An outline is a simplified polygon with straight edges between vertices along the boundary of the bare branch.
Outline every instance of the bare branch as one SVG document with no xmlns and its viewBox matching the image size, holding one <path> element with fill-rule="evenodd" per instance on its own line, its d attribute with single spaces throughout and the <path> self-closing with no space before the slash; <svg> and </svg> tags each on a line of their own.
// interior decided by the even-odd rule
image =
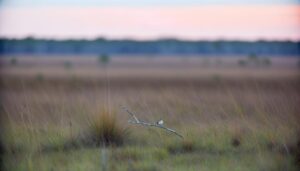
<svg viewBox="0 0 300 171">
<path fill-rule="evenodd" d="M 122 107 L 123 109 L 124 110 L 133 117 L 136 123 L 140 122 L 139 121 L 135 115 L 131 112 L 124 106 Z"/>
<path fill-rule="evenodd" d="M 160 128 L 172 133 L 183 139 L 183 136 L 174 130 L 166 127 L 162 125 L 160 125 L 156 123 L 150 123 L 142 121 L 137 118 L 134 113 L 130 112 L 127 108 L 123 106 L 123 108 L 122 106 L 123 110 L 127 112 L 134 120 L 135 121 L 131 120 L 127 121 L 132 124 L 136 124 L 144 126 L 148 127 L 147 126 Z"/>
</svg>

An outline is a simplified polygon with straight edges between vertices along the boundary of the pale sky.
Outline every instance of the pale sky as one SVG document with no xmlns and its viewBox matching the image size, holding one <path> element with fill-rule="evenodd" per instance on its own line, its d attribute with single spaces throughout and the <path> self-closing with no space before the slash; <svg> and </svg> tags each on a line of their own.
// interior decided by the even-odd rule
<svg viewBox="0 0 300 171">
<path fill-rule="evenodd" d="M 30 7 L 37 6 L 82 6 L 80 7 L 87 6 L 150 6 L 163 6 L 192 5 L 207 5 L 211 4 L 218 5 L 234 5 L 239 4 L 248 5 L 252 4 L 256 5 L 261 4 L 267 5 L 282 4 L 299 4 L 300 2 L 299 0 L 2 0 L 2 6 L 8 6 L 12 7 L 19 6 L 25 7 L 24 6 Z"/>
<path fill-rule="evenodd" d="M 0 37 L 20 38 L 30 36 L 42 38 L 55 38 L 59 39 L 70 38 L 90 38 L 103 37 L 115 39 L 129 38 L 140 39 L 175 38 L 194 40 L 201 39 L 206 39 L 210 40 L 221 39 L 256 40 L 258 39 L 277 40 L 300 40 L 300 5 L 299 1 L 278 0 L 266 0 L 262 3 L 256 0 L 239 2 L 235 0 L 215 0 L 211 1 L 183 0 L 166 0 L 162 2 L 157 0 L 148 1 L 142 0 L 114 0 L 110 1 L 98 0 L 72 0 L 64 0 L 46 0 L 42 1 L 38 0 L 3 0 L 0 9 Z"/>
</svg>

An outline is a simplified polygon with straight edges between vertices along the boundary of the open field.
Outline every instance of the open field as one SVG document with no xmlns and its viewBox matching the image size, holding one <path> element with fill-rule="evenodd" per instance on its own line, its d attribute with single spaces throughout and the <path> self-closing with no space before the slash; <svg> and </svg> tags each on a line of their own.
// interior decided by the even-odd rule
<svg viewBox="0 0 300 171">
<path fill-rule="evenodd" d="M 2 133 L 5 151 L 3 170 L 101 170 L 130 170 L 153 171 L 176 170 L 227 171 L 261 171 L 266 170 L 279 171 L 286 170 L 297 171 L 300 167 L 300 125 L 300 83 L 299 58 L 268 58 L 269 62 L 265 62 L 254 59 L 235 57 L 225 58 L 211 57 L 198 58 L 194 57 L 184 58 L 156 57 L 143 58 L 139 57 L 113 57 L 108 64 L 101 63 L 97 57 L 42 57 L 7 58 L 1 58 L 1 99 Z M 90 139 L 87 135 L 91 134 L 91 126 L 99 115 L 106 112 L 111 116 L 115 115 L 117 127 L 121 135 L 115 134 L 120 139 L 119 143 L 107 143 L 105 149 L 102 145 L 85 143 Z M 127 123 L 129 116 L 120 106 L 125 106 L 137 115 L 140 119 L 151 122 L 163 119 L 168 127 L 175 129 L 184 136 L 184 140 L 157 128 L 147 128 Z"/>
</svg>

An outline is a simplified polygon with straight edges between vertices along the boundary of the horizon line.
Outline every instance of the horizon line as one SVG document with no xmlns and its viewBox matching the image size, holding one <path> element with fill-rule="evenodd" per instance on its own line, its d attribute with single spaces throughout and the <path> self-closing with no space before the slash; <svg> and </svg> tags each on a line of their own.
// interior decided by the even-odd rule
<svg viewBox="0 0 300 171">
<path fill-rule="evenodd" d="M 109 41 L 125 41 L 146 42 L 167 41 L 171 41 L 192 42 L 199 42 L 203 41 L 212 42 L 223 42 L 221 41 L 228 42 L 287 42 L 300 43 L 300 38 L 299 40 L 287 39 L 266 39 L 262 38 L 254 39 L 246 39 L 226 38 L 206 39 L 207 38 L 191 39 L 184 38 L 170 37 L 165 37 L 146 39 L 141 39 L 129 37 L 125 38 L 109 38 L 104 36 L 100 36 L 93 38 L 59 38 L 51 37 L 53 38 L 45 37 L 30 36 L 20 37 L 6 37 L 0 36 L 0 40 L 15 40 L 20 41 L 28 39 L 37 40 L 37 41 L 41 40 L 52 41 L 96 41 L 100 40 Z"/>
</svg>

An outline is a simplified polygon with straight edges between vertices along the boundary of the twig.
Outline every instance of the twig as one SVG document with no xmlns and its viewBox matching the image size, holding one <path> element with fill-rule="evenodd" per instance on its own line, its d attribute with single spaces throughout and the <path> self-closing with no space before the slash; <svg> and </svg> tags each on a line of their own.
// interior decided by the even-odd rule
<svg viewBox="0 0 300 171">
<path fill-rule="evenodd" d="M 283 143 L 283 146 L 286 151 L 287 155 L 290 155 L 290 153 L 289 149 L 286 144 L 287 143 Z"/>
<path fill-rule="evenodd" d="M 133 122 L 133 120 L 129 120 L 128 123 L 142 125 L 142 126 L 146 126 L 147 128 L 147 126 L 160 128 L 172 133 L 183 139 L 183 136 L 174 130 L 166 127 L 162 125 L 160 125 L 156 123 L 150 123 L 139 120 L 135 115 L 135 114 L 130 111 L 125 107 L 123 105 L 122 109 L 128 113 L 134 120 Z"/>
<path fill-rule="evenodd" d="M 139 123 L 140 122 L 136 116 L 125 107 L 124 106 L 122 107 L 123 109 L 124 110 L 133 117 L 136 123 Z"/>
</svg>

